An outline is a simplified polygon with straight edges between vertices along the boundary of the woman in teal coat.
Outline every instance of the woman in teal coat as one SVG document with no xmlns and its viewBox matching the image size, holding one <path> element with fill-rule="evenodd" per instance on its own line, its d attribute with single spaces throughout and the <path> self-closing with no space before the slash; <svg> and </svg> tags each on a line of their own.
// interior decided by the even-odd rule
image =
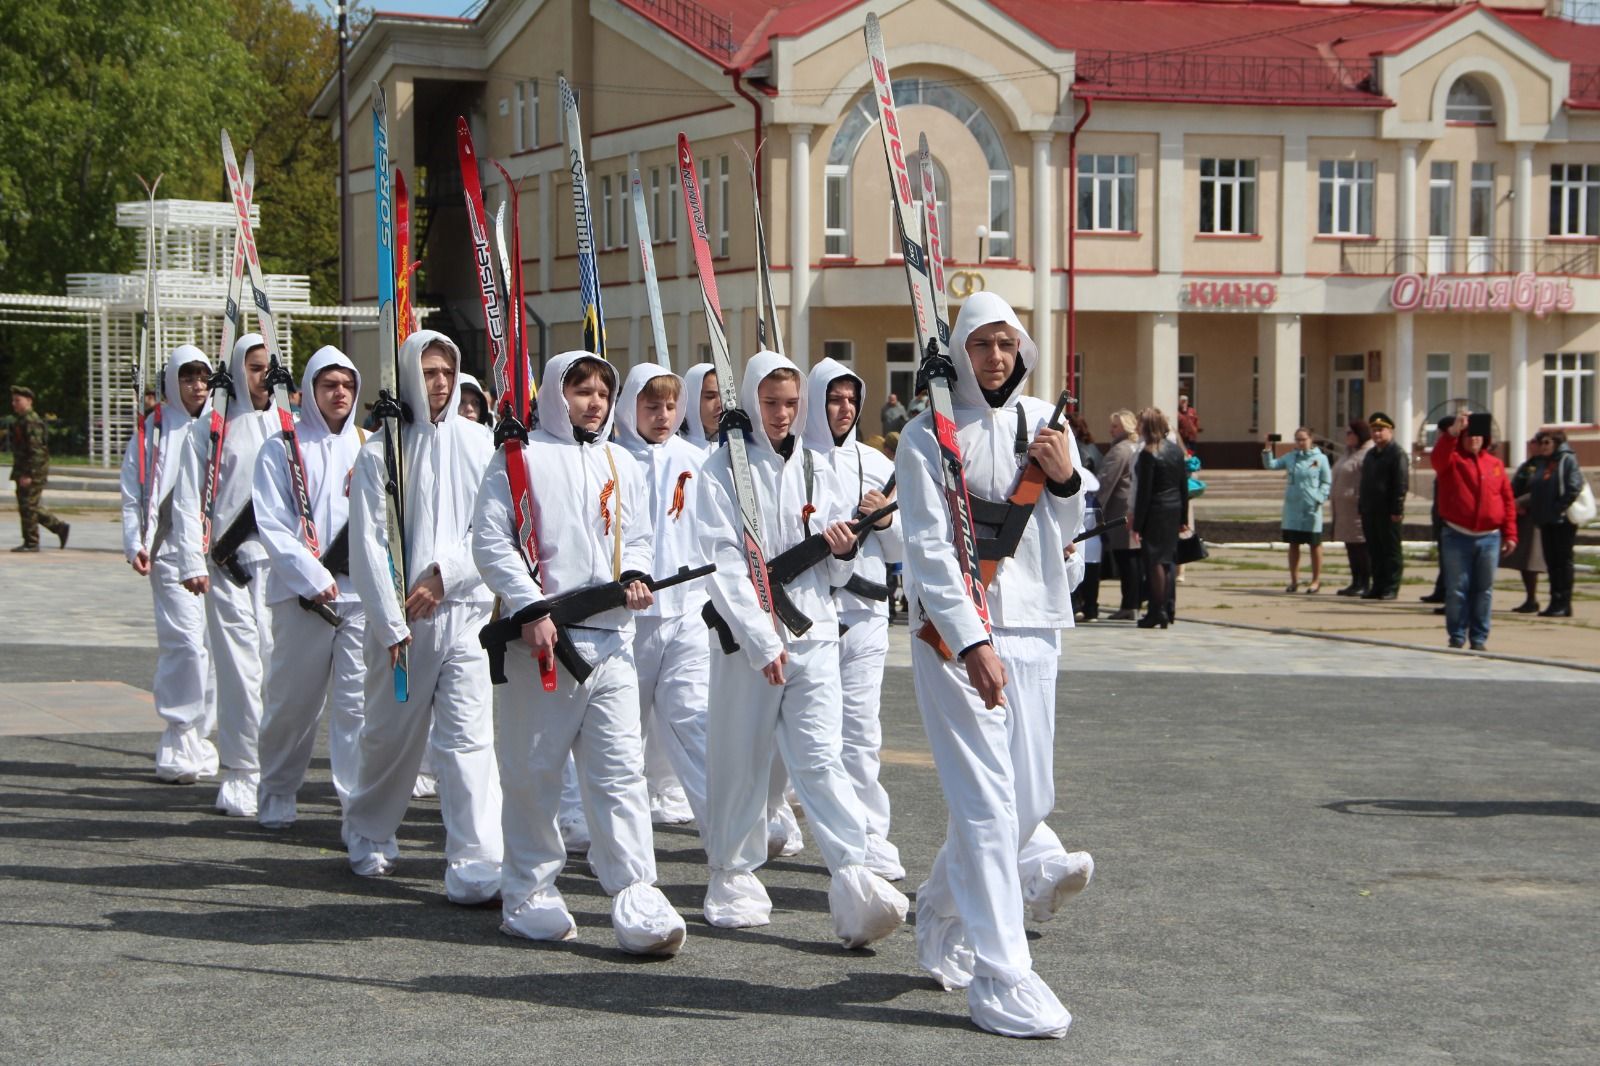
<svg viewBox="0 0 1600 1066">
<path fill-rule="evenodd" d="M 1265 442 L 1262 458 L 1264 468 L 1286 470 L 1287 478 L 1282 514 L 1282 537 L 1289 546 L 1289 583 L 1285 592 L 1293 593 L 1298 590 L 1301 545 L 1310 546 L 1312 577 L 1306 593 L 1317 593 L 1321 589 L 1323 508 L 1330 496 L 1332 488 L 1331 468 L 1323 452 L 1314 447 L 1312 430 L 1301 426 L 1294 433 L 1295 450 L 1275 459 L 1271 440 Z"/>
</svg>

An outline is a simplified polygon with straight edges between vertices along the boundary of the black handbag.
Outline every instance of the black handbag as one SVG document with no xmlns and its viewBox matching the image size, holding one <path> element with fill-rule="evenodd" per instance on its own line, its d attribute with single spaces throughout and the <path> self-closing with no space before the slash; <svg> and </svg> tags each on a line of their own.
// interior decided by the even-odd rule
<svg viewBox="0 0 1600 1066">
<path fill-rule="evenodd" d="M 1198 533 L 1191 533 L 1187 535 L 1180 535 L 1177 541 L 1175 553 L 1175 561 L 1179 566 L 1206 560 L 1209 554 L 1204 542 Z"/>
</svg>

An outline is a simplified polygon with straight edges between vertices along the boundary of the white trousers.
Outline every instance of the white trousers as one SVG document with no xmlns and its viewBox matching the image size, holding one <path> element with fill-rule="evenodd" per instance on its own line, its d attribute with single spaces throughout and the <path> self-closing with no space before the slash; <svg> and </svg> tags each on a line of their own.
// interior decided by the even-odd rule
<svg viewBox="0 0 1600 1066">
<path fill-rule="evenodd" d="M 259 732 L 263 712 L 264 664 L 269 657 L 272 641 L 270 619 L 264 599 L 266 576 L 264 566 L 250 566 L 251 580 L 244 588 L 235 584 L 220 567 L 208 559 L 210 590 L 206 597 L 207 628 L 214 659 L 217 689 L 217 747 L 223 769 L 248 773 L 259 771 Z"/>
<path fill-rule="evenodd" d="M 186 590 L 179 581 L 177 564 L 158 557 L 152 561 L 149 577 L 153 601 L 158 655 L 152 695 L 157 712 L 166 723 L 196 729 L 200 737 L 208 736 L 215 727 L 217 702 L 216 679 L 208 647 L 206 609 L 203 600 Z"/>
<path fill-rule="evenodd" d="M 890 824 L 890 801 L 886 791 L 879 782 L 882 740 L 880 717 L 881 692 L 888 645 L 888 619 L 884 616 L 862 612 L 851 612 L 841 620 L 849 627 L 840 641 L 840 665 L 842 692 L 842 734 L 844 767 L 865 814 L 867 833 L 887 840 Z"/>
<path fill-rule="evenodd" d="M 451 603 L 443 605 L 431 618 L 410 622 L 408 701 L 396 702 L 388 649 L 375 632 L 365 638 L 365 694 L 356 781 L 345 807 L 346 822 L 354 833 L 379 843 L 393 839 L 402 822 L 426 751 L 430 748 L 446 836 L 446 860 L 500 863 L 502 854 L 501 793 L 495 754 L 492 693 L 487 656 L 477 637 L 490 612 L 488 603 Z"/>
<path fill-rule="evenodd" d="M 1055 630 L 994 630 L 993 643 L 1009 674 L 1003 706 L 985 709 L 959 660 L 943 661 L 925 641 L 912 640 L 913 675 L 917 698 L 949 812 L 947 836 L 918 900 L 928 899 L 941 917 L 959 917 L 975 960 L 972 973 L 1011 985 L 1025 978 L 1033 969 L 1024 927 L 1024 903 L 1018 865 L 1021 848 L 1054 807 L 1053 757 L 1058 636 Z"/>
<path fill-rule="evenodd" d="M 503 818 L 504 852 L 501 887 L 504 914 L 510 915 L 533 896 L 551 892 L 568 856 L 556 824 L 563 774 L 569 752 L 574 758 L 592 842 L 587 859 L 609 896 L 637 882 L 653 884 L 656 877 L 652 829 L 643 774 L 639 721 L 638 683 L 630 647 L 624 641 L 616 652 L 598 660 L 588 682 L 580 687 L 563 668 L 558 668 L 556 692 L 544 692 L 534 662 L 522 646 L 511 646 L 505 663 L 508 682 L 495 692 L 496 745 L 504 794 Z"/>
<path fill-rule="evenodd" d="M 267 689 L 260 734 L 261 778 L 257 795 L 293 796 L 305 779 L 325 705 L 328 711 L 330 758 L 333 782 L 343 805 L 355 784 L 359 762 L 359 736 L 362 725 L 364 610 L 358 602 L 332 604 L 340 623 L 333 627 L 292 598 L 269 606 L 273 643 L 267 669 Z"/>
<path fill-rule="evenodd" d="M 710 652 L 707 627 L 698 612 L 670 618 L 640 617 L 635 621 L 634 656 L 637 666 L 641 720 L 644 724 L 647 775 L 654 790 L 668 781 L 665 774 L 650 769 L 652 755 L 664 756 L 670 771 L 683 788 L 697 821 L 703 820 L 706 803 L 706 721 L 710 668 Z"/>
<path fill-rule="evenodd" d="M 832 641 L 806 641 L 789 646 L 784 686 L 774 686 L 740 654 L 713 653 L 707 726 L 707 808 L 703 838 L 712 871 L 752 872 L 767 860 L 767 806 L 772 775 L 771 755 L 774 738 L 827 867 L 835 873 L 847 865 L 864 863 L 867 852 L 864 815 L 844 770 L 841 753 L 841 707 L 837 644 Z"/>
</svg>

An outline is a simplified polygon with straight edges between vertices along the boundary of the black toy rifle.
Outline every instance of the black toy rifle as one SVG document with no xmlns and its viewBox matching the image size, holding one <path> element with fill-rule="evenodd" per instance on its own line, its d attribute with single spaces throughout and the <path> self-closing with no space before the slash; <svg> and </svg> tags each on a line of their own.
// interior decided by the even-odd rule
<svg viewBox="0 0 1600 1066">
<path fill-rule="evenodd" d="M 330 573 L 349 575 L 349 528 L 347 523 L 340 531 L 325 553 L 318 558 Z M 303 596 L 298 599 L 303 609 L 316 613 L 331 625 L 338 626 L 338 616 L 327 603 L 318 603 Z"/>
<path fill-rule="evenodd" d="M 252 502 L 247 502 L 222 536 L 213 543 L 210 553 L 212 560 L 240 587 L 246 586 L 251 578 L 238 559 L 237 555 L 244 542 L 256 533 L 258 529 Z"/>
</svg>

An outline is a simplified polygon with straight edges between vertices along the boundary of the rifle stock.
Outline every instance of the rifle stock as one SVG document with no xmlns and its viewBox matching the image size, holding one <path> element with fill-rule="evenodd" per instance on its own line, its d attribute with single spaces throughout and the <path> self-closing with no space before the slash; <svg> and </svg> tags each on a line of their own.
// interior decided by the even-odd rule
<svg viewBox="0 0 1600 1066">
<path fill-rule="evenodd" d="M 330 573 L 348 575 L 349 567 L 349 529 L 347 524 L 339 533 L 319 560 Z M 317 614 L 330 625 L 337 626 L 339 617 L 328 604 L 317 603 L 306 597 L 301 596 L 299 602 L 302 608 Z"/>
<path fill-rule="evenodd" d="M 250 578 L 236 556 L 246 540 L 258 531 L 252 502 L 247 502 L 222 536 L 213 543 L 210 553 L 211 558 L 240 587 L 247 585 Z"/>
</svg>

